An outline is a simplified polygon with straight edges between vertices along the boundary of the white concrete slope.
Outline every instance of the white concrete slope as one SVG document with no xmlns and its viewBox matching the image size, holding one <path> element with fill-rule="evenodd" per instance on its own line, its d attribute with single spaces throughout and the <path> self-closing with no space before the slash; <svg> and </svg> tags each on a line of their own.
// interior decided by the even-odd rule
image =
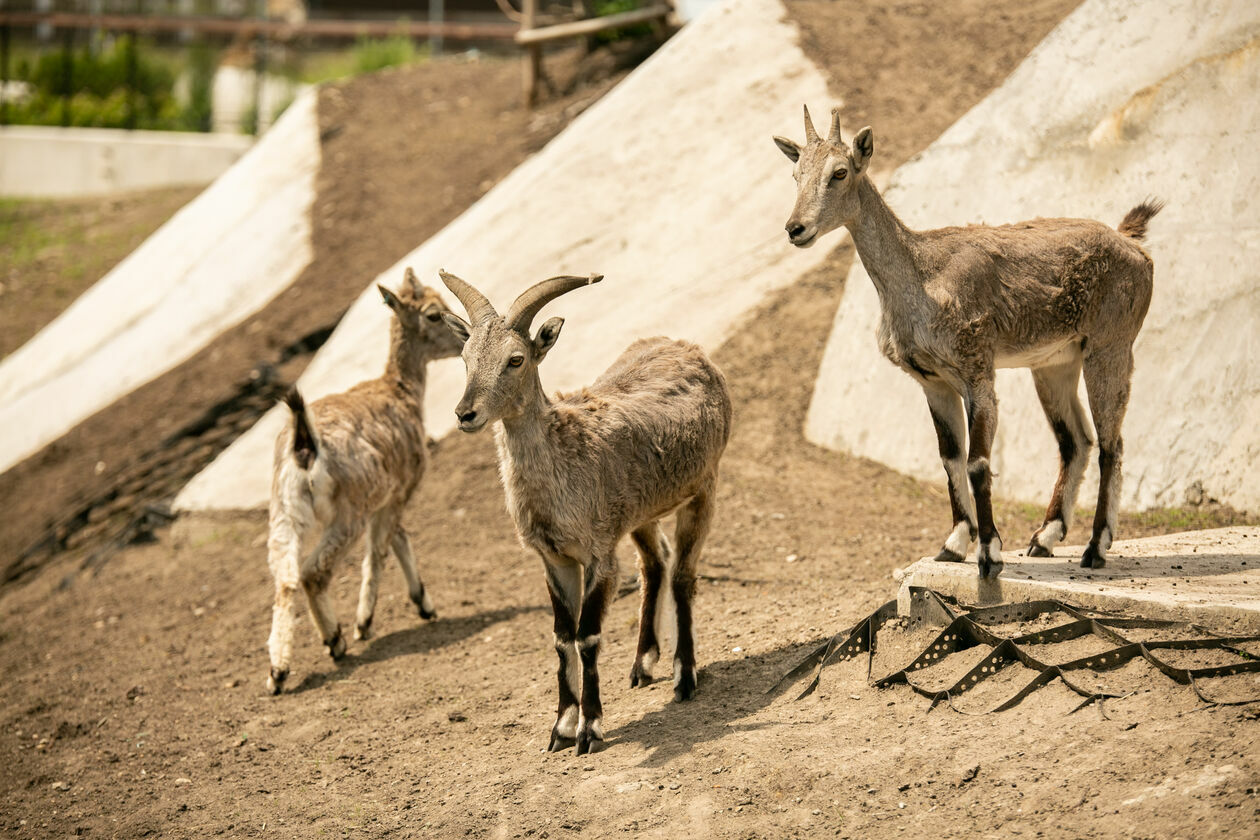
<svg viewBox="0 0 1260 840">
<path fill-rule="evenodd" d="M 320 156 L 314 92 L 297 99 L 272 130 L 233 166 L 31 340 L 0 364 L 0 472 L 30 455 L 112 402 L 191 357 L 219 334 L 257 311 L 292 282 L 311 260 L 309 213 Z"/>
<path fill-rule="evenodd" d="M 1243 509 L 1260 510 L 1260 273 L 1260 4 L 1243 0 L 1168 0 L 1156 10 L 1130 0 L 1088 0 L 1046 38 L 1004 84 L 895 175 L 884 196 L 911 227 L 1010 222 L 1038 216 L 1080 216 L 1118 224 L 1127 210 L 1149 195 L 1164 198 L 1168 207 L 1151 222 L 1147 243 L 1155 263 L 1154 298 L 1135 349 L 1136 370 L 1125 432 L 1124 505 L 1142 507 L 1183 504 L 1187 489 L 1199 481 L 1207 495 Z M 879 356 L 874 335 L 879 317 L 878 297 L 864 268 L 854 263 L 826 351 L 807 421 L 807 437 L 821 444 L 875 459 L 915 476 L 943 480 L 934 434 L 922 392 L 912 380 Z M 1000 415 L 993 459 L 999 495 L 1046 502 L 1057 470 L 1057 450 L 1026 370 L 998 371 Z M 1093 464 L 1080 504 L 1092 508 L 1097 478 Z M 879 135 L 896 133 L 897 125 L 875 126 L 877 162 Z"/>
<path fill-rule="evenodd" d="M 798 253 L 787 245 L 780 217 L 791 201 L 793 182 L 770 136 L 797 120 L 802 101 L 826 102 L 825 80 L 796 45 L 796 33 L 778 0 L 735 0 L 710 8 L 537 154 L 519 167 L 462 216 L 378 278 L 381 283 L 397 285 L 405 265 L 413 266 L 422 280 L 440 286 L 436 270 L 444 267 L 483 289 L 502 312 L 523 289 L 553 274 L 601 272 L 605 281 L 556 300 L 535 322 L 557 313 L 567 318 L 564 334 L 541 368 L 545 387 L 566 389 L 590 382 L 636 337 L 666 333 L 714 348 L 768 291 L 787 284 L 826 257 L 825 249 Z M 271 446 L 285 415 L 274 410 L 186 487 L 175 503 L 182 509 L 249 508 L 265 505 L 269 488 Z M 387 343 L 387 310 L 369 287 L 298 383 L 309 399 L 340 390 L 382 371 Z M 435 366 L 426 398 L 429 434 L 439 437 L 453 428 L 453 409 L 464 387 L 462 362 L 455 358 Z"/>
</svg>

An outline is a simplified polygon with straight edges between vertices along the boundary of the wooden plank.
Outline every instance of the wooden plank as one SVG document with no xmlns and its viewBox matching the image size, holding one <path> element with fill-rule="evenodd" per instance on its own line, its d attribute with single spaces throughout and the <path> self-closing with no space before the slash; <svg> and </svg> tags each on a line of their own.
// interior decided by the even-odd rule
<svg viewBox="0 0 1260 840">
<path fill-rule="evenodd" d="M 670 6 L 662 4 L 626 12 L 564 23 L 542 28 L 523 27 L 515 36 L 516 43 L 523 45 L 532 45 L 558 39 L 588 35 L 611 29 L 659 19 L 668 15 L 672 10 Z"/>
<path fill-rule="evenodd" d="M 523 70 L 523 88 L 526 107 L 533 107 L 537 101 L 537 89 L 542 73 L 542 62 L 541 47 L 536 44 L 532 46 L 526 46 L 526 52 Z M 520 35 L 533 30 L 537 20 L 537 12 L 538 4 L 537 0 L 522 0 L 522 6 L 521 27 L 516 36 L 519 42 Z"/>
<path fill-rule="evenodd" d="M 303 36 L 354 38 L 362 36 L 384 37 L 401 34 L 417 38 L 437 36 L 454 40 L 506 40 L 515 37 L 516 27 L 509 24 L 471 24 L 448 22 L 437 23 L 426 21 L 383 21 L 312 19 L 296 25 L 285 21 L 195 16 L 98 15 L 94 14 L 11 12 L 0 11 L 0 25 L 7 24 L 20 27 L 30 27 L 43 23 L 58 28 L 145 32 L 175 32 L 188 30 L 212 34 L 244 34 L 248 36 L 259 34 L 280 38 Z"/>
</svg>

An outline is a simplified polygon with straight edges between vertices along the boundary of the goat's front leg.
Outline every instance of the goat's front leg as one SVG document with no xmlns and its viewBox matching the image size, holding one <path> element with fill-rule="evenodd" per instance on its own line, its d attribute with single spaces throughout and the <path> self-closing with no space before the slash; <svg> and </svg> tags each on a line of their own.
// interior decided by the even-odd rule
<svg viewBox="0 0 1260 840">
<path fill-rule="evenodd" d="M 577 647 L 582 666 L 581 701 L 575 752 L 579 755 L 599 751 L 603 747 L 602 706 L 597 666 L 601 640 L 602 620 L 615 590 L 617 581 L 615 549 L 609 552 L 609 560 L 594 560 L 588 570 L 590 579 L 586 583 L 578 626 Z"/>
<path fill-rule="evenodd" d="M 1100 472 L 1098 497 L 1091 539 L 1082 557 L 1080 565 L 1085 568 L 1102 568 L 1114 537 L 1122 482 L 1122 465 L 1123 445 L 1121 430 L 1129 399 L 1133 361 L 1131 346 L 1090 350 L 1084 361 L 1084 377 L 1098 439 Z"/>
<path fill-rule="evenodd" d="M 557 676 L 558 688 L 557 718 L 553 728 L 548 749 L 555 752 L 564 749 L 576 743 L 579 714 L 578 701 L 581 673 L 576 641 L 578 612 L 581 608 L 582 570 L 579 564 L 563 557 L 544 557 L 549 592 L 552 602 L 554 618 L 554 645 L 558 660 Z"/>
<path fill-rule="evenodd" d="M 968 423 L 970 432 L 970 443 L 967 468 L 975 503 L 979 543 L 977 551 L 978 566 L 981 577 L 998 577 L 1003 566 L 1001 555 L 1002 542 L 993 521 L 991 491 L 992 479 L 990 456 L 997 423 L 997 400 L 991 370 L 986 378 L 972 383 L 967 396 Z"/>
<path fill-rule="evenodd" d="M 306 559 L 301 567 L 300 579 L 307 596 L 313 622 L 333 660 L 340 660 L 346 652 L 346 642 L 336 618 L 327 590 L 335 566 L 362 531 L 362 525 L 351 525 L 343 523 L 334 523 L 326 529 L 314 551 Z"/>
<path fill-rule="evenodd" d="M 968 483 L 966 463 L 963 446 L 966 440 L 967 428 L 962 399 L 958 392 L 947 384 L 938 380 L 932 380 L 923 384 L 938 441 L 938 449 L 947 477 L 953 524 L 951 532 L 935 558 L 935 562 L 961 562 L 965 560 L 971 543 L 977 536 L 976 514 Z"/>
</svg>

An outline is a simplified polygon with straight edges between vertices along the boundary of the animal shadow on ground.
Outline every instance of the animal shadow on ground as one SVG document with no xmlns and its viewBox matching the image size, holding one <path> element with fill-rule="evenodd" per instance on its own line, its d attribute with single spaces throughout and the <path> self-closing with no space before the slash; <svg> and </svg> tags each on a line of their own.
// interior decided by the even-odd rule
<svg viewBox="0 0 1260 840">
<path fill-rule="evenodd" d="M 388 633 L 370 640 L 362 651 L 348 653 L 329 670 L 307 674 L 289 693 L 298 693 L 319 688 L 349 677 L 360 666 L 381 662 L 400 656 L 424 654 L 472 637 L 490 625 L 509 620 L 519 615 L 542 610 L 540 604 L 504 607 L 455 618 L 441 618 Z"/>
<path fill-rule="evenodd" d="M 699 689 L 692 702 L 672 702 L 608 733 L 605 750 L 626 743 L 640 743 L 651 752 L 640 766 L 661 767 L 705 742 L 718 741 L 730 735 L 735 721 L 755 713 L 784 696 L 784 691 L 771 691 L 779 680 L 807 654 L 826 640 L 821 637 L 814 640 L 786 645 L 758 654 L 713 662 L 700 669 Z M 782 723 L 749 724 L 737 728 L 743 731 L 792 724 L 786 721 Z"/>
</svg>

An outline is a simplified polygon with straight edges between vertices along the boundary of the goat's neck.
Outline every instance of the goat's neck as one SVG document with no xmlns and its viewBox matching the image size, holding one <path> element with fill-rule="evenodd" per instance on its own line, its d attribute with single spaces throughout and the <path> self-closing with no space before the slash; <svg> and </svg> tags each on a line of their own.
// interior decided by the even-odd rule
<svg viewBox="0 0 1260 840">
<path fill-rule="evenodd" d="M 860 208 L 857 220 L 847 226 L 864 267 L 875 285 L 885 309 L 924 294 L 922 279 L 914 258 L 915 233 L 906 227 L 887 205 L 868 176 L 862 175 L 857 186 Z"/>
<path fill-rule="evenodd" d="M 426 383 L 428 358 L 413 344 L 406 342 L 395 342 L 392 347 L 383 379 L 413 403 L 413 408 L 419 418 L 422 409 Z"/>
<path fill-rule="evenodd" d="M 533 472 L 539 465 L 553 462 L 553 442 L 550 436 L 552 406 L 544 392 L 535 370 L 526 384 L 520 412 L 510 417 L 504 417 L 501 423 L 502 430 L 499 439 L 500 448 L 508 470 L 519 475 L 537 474 Z"/>
</svg>

